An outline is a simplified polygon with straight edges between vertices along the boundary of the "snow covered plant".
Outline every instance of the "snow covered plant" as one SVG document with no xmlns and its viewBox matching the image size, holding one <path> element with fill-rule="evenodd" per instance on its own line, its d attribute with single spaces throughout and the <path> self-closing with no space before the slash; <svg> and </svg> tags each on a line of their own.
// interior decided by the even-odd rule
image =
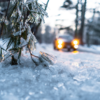
<svg viewBox="0 0 100 100">
<path fill-rule="evenodd" d="M 5 27 L 3 29 L 3 33 L 6 34 L 7 34 L 6 39 L 8 38 L 9 40 L 7 44 L 7 46 L 6 50 L 9 51 L 12 56 L 13 59 L 14 57 L 14 53 L 17 53 L 18 55 L 18 59 L 16 60 L 19 60 L 21 56 L 21 54 L 23 47 L 26 47 L 28 51 L 29 50 L 31 57 L 32 55 L 33 57 L 32 52 L 35 48 L 36 39 L 34 35 L 31 30 L 30 23 L 35 23 L 35 24 L 39 23 L 40 19 L 43 20 L 43 16 L 46 15 L 47 17 L 47 13 L 46 13 L 44 8 L 45 8 L 44 6 L 46 5 L 42 4 L 41 4 L 37 1 L 39 0 L 11 0 L 10 3 L 9 9 L 8 10 L 7 15 L 4 19 L 4 16 L 3 16 L 1 21 L 3 22 Z"/>
</svg>

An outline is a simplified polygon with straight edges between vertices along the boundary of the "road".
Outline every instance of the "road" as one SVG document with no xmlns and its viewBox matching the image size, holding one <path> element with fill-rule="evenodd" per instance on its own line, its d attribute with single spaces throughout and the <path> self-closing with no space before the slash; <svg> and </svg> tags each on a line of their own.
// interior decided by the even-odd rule
<svg viewBox="0 0 100 100">
<path fill-rule="evenodd" d="M 85 48 L 81 46 L 79 46 L 78 50 L 75 52 L 73 50 L 69 51 L 65 50 L 67 49 L 59 50 L 61 52 L 72 53 L 77 53 L 82 52 L 87 53 L 100 54 L 100 51 L 94 49 L 94 50 L 90 48 L 86 48 L 85 46 Z M 45 45 L 47 44 L 42 44 L 41 46 L 44 50 L 53 51 L 57 51 L 53 49 L 53 45 L 52 44 L 48 45 L 49 44 Z"/>
</svg>

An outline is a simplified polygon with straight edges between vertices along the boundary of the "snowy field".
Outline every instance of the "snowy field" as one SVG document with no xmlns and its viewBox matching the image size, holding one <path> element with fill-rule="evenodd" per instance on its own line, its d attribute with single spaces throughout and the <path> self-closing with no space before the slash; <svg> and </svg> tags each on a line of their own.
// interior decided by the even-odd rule
<svg viewBox="0 0 100 100">
<path fill-rule="evenodd" d="M 54 64 L 53 65 L 49 65 L 49 69 L 48 67 L 43 67 L 43 63 L 41 63 L 35 68 L 34 69 L 34 64 L 31 60 L 28 54 L 22 56 L 21 65 L 11 66 L 9 63 L 9 59 L 4 62 L 0 63 L 0 100 L 100 100 L 100 55 L 95 54 L 91 53 L 75 52 L 64 52 L 60 51 L 60 52 L 52 50 L 52 45 L 42 45 L 41 48 L 38 44 L 37 48 L 37 52 L 42 51 L 50 54 L 51 55 L 55 57 L 55 60 L 53 60 Z"/>
</svg>

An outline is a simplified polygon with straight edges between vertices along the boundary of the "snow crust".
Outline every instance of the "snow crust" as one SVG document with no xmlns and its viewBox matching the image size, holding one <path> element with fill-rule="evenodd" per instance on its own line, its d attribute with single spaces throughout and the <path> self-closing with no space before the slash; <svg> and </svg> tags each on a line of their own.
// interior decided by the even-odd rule
<svg viewBox="0 0 100 100">
<path fill-rule="evenodd" d="M 100 100 L 100 55 L 90 53 L 76 52 L 64 52 L 60 51 L 60 52 L 52 50 L 52 45 L 46 45 L 44 44 L 40 46 L 38 43 L 37 47 L 37 51 L 33 53 L 37 54 L 38 56 L 38 52 L 41 51 L 48 53 L 56 58 L 53 65 L 49 65 L 49 67 L 45 67 L 44 68 L 43 63 L 39 63 L 37 67 L 35 65 L 31 60 L 31 59 L 28 53 L 27 54 L 23 51 L 22 57 L 21 60 L 21 65 L 12 66 L 9 64 L 10 60 L 10 59 L 0 63 L 0 100 Z"/>
</svg>

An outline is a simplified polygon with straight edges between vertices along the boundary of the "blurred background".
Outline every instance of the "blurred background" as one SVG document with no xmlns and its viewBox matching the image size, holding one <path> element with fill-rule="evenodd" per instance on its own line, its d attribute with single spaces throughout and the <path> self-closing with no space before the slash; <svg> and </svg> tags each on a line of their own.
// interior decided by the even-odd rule
<svg viewBox="0 0 100 100">
<path fill-rule="evenodd" d="M 90 46 L 91 44 L 96 45 L 100 45 L 100 1 L 98 0 L 39 0 L 39 2 L 41 2 L 45 4 L 46 5 L 44 9 L 45 9 L 48 14 L 48 17 L 46 17 L 45 16 L 44 21 L 40 20 L 40 23 L 36 24 L 33 23 L 31 26 L 31 28 L 35 35 L 39 43 L 45 43 L 49 44 L 53 43 L 53 42 L 56 37 L 57 36 L 61 34 L 69 34 L 74 37 L 79 39 L 80 40 L 80 44 L 82 45 L 86 44 L 84 45 Z M 1 12 L 7 11 L 7 5 L 9 4 L 6 2 L 10 0 L 4 0 L 6 1 L 5 3 L 1 2 L 0 5 L 0 15 L 1 17 L 3 13 Z"/>
<path fill-rule="evenodd" d="M 58 0 L 43 0 L 44 3 L 47 4 L 47 8 L 46 10 L 48 14 L 48 17 L 45 17 L 45 23 L 42 23 L 39 28 L 36 34 L 36 36 L 39 42 L 42 43 L 52 43 L 55 37 L 60 34 L 69 34 L 75 37 L 80 39 L 80 44 L 82 45 L 87 44 L 89 47 L 91 44 L 98 45 L 100 44 L 100 1 L 98 0 Z"/>
</svg>

